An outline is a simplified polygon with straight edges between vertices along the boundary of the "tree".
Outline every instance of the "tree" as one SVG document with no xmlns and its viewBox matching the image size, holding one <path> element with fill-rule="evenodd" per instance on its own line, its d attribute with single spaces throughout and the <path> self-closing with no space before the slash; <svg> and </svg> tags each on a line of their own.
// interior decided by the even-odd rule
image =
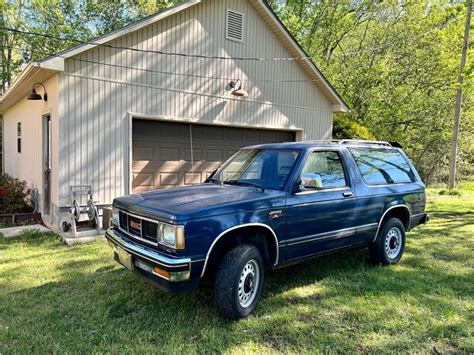
<svg viewBox="0 0 474 355">
<path fill-rule="evenodd" d="M 421 173 L 426 182 L 446 179 L 458 65 L 462 40 L 465 9 L 463 4 L 441 1 L 427 2 L 423 0 L 401 1 L 392 1 L 310 0 L 273 0 L 272 5 L 284 22 L 352 109 L 348 116 L 352 121 L 364 125 L 377 139 L 401 142 Z M 469 133 L 474 119 L 472 110 L 464 111 L 462 132 Z M 462 142 L 460 148 L 465 166 L 472 136 Z M 467 75 L 464 89 L 467 97 L 473 95 L 472 76 Z"/>
<path fill-rule="evenodd" d="M 1 67 L 0 80 L 0 93 L 4 92 L 5 88 L 10 85 L 14 76 L 20 69 L 24 63 L 28 54 L 23 51 L 19 51 L 15 48 L 24 44 L 22 40 L 17 33 L 5 31 L 1 28 L 8 27 L 17 29 L 24 24 L 24 20 L 22 14 L 25 8 L 24 2 L 20 0 L 13 2 L 9 2 L 5 0 L 0 0 L 0 62 Z"/>
<path fill-rule="evenodd" d="M 4 92 L 7 87 L 12 84 L 12 79 L 19 73 L 30 60 L 36 60 L 58 52 L 78 44 L 78 41 L 86 41 L 98 36 L 122 27 L 127 24 L 152 14 L 172 5 L 177 0 L 115 0 L 93 1 L 59 0 L 32 0 L 28 1 L 18 0 L 14 1 L 0 0 L 0 43 L 1 61 L 0 92 Z M 49 37 L 31 35 L 10 31 L 5 29 L 21 30 L 27 32 L 45 34 Z"/>
<path fill-rule="evenodd" d="M 333 138 L 338 139 L 354 139 L 371 140 L 375 140 L 375 137 L 371 134 L 367 128 L 362 125 L 351 120 L 347 115 L 339 114 L 334 117 L 333 128 Z"/>
</svg>

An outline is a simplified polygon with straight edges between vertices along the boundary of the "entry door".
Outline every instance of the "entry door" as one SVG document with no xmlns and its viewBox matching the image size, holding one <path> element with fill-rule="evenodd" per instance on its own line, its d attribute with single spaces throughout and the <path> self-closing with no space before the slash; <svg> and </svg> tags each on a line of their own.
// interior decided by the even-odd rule
<svg viewBox="0 0 474 355">
<path fill-rule="evenodd" d="M 324 251 L 349 245 L 355 232 L 356 216 L 356 200 L 338 151 L 313 151 L 308 156 L 299 180 L 299 192 L 293 193 L 288 197 L 285 216 L 287 224 L 285 258 L 289 260 L 317 254 Z"/>
<path fill-rule="evenodd" d="M 44 193 L 43 204 L 43 214 L 48 215 L 50 214 L 51 196 L 51 153 L 52 155 L 51 146 L 51 119 L 49 115 L 43 117 L 43 162 L 44 184 L 43 189 Z"/>
</svg>

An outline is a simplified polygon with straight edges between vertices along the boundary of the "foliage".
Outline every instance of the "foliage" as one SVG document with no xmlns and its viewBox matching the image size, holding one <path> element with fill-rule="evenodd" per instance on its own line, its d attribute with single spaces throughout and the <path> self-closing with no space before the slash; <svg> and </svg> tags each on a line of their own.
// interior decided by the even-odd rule
<svg viewBox="0 0 474 355">
<path fill-rule="evenodd" d="M 459 196 L 461 195 L 461 192 L 459 190 L 453 189 L 443 189 L 439 191 L 439 195 Z"/>
<path fill-rule="evenodd" d="M 352 120 L 346 115 L 340 115 L 334 116 L 333 129 L 333 138 L 338 139 L 355 139 L 370 140 L 374 140 L 375 138 L 368 130 L 366 127 Z"/>
<path fill-rule="evenodd" d="M 273 0 L 271 3 L 283 21 L 326 75 L 351 108 L 349 119 L 365 125 L 377 139 L 401 142 L 414 162 L 426 182 L 447 181 L 448 163 L 451 146 L 455 98 L 466 12 L 465 4 L 444 0 L 429 2 L 424 0 L 402 1 L 343 0 L 327 1 Z M 459 170 L 461 177 L 472 176 L 473 168 L 474 109 L 473 98 L 473 61 L 469 60 L 467 64 L 461 129 Z M 472 58 L 472 49 L 467 57 Z"/>
<path fill-rule="evenodd" d="M 266 272 L 263 296 L 253 315 L 236 323 L 220 319 L 212 303 L 212 289 L 204 288 L 190 293 L 167 294 L 157 290 L 115 262 L 112 251 L 103 240 L 92 243 L 65 247 L 57 237 L 30 231 L 18 239 L 0 240 L 0 353 L 178 353 L 355 353 L 474 353 L 474 307 L 472 277 L 474 269 L 472 254 L 474 247 L 474 182 L 469 188 L 461 186 L 463 197 L 439 196 L 437 190 L 430 190 L 428 210 L 432 218 L 429 223 L 408 233 L 405 254 L 400 263 L 392 267 L 370 266 L 367 261 L 367 250 L 363 249 L 337 253 L 295 266 Z"/>
<path fill-rule="evenodd" d="M 27 201 L 30 192 L 27 186 L 26 181 L 22 181 L 18 179 L 12 177 L 6 174 L 2 174 L 4 175 L 0 175 L 0 214 L 7 214 L 21 212 L 28 206 Z"/>
<path fill-rule="evenodd" d="M 121 1 L 113 0 L 97 1 L 51 0 L 12 1 L 8 0 L 0 0 L 0 61 L 1 65 L 0 82 L 0 93 L 8 87 L 16 76 L 30 60 L 36 60 L 76 45 L 80 41 L 84 41 L 122 27 L 127 24 L 152 14 L 172 5 L 177 0 L 127 0 Z M 6 27 L 19 30 L 45 34 L 55 38 L 50 38 L 17 33 L 1 29 Z"/>
</svg>

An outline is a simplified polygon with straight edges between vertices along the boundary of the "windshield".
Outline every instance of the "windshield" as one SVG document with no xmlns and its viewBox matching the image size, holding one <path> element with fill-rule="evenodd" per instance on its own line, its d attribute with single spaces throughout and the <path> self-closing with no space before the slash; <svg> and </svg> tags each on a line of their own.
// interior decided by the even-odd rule
<svg viewBox="0 0 474 355">
<path fill-rule="evenodd" d="M 255 186 L 264 189 L 273 189 L 278 190 L 282 189 L 295 162 L 299 154 L 299 150 L 283 149 L 245 149 L 238 152 L 223 164 L 209 180 L 213 182 L 249 186 Z"/>
</svg>

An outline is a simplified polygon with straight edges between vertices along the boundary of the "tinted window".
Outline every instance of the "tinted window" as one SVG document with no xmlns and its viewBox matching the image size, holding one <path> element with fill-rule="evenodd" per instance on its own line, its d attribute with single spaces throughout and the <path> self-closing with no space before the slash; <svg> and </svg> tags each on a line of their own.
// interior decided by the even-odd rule
<svg viewBox="0 0 474 355">
<path fill-rule="evenodd" d="M 408 163 L 399 151 L 392 149 L 379 149 L 357 148 L 351 148 L 349 149 L 352 154 L 363 177 L 364 181 L 369 185 L 373 185 L 388 184 L 413 182 L 415 180 L 414 175 Z"/>
<path fill-rule="evenodd" d="M 347 186 L 344 171 L 341 160 L 338 153 L 333 151 L 318 151 L 310 153 L 305 163 L 301 177 L 303 188 L 310 188 L 321 189 L 330 188 L 334 188 Z"/>
</svg>

